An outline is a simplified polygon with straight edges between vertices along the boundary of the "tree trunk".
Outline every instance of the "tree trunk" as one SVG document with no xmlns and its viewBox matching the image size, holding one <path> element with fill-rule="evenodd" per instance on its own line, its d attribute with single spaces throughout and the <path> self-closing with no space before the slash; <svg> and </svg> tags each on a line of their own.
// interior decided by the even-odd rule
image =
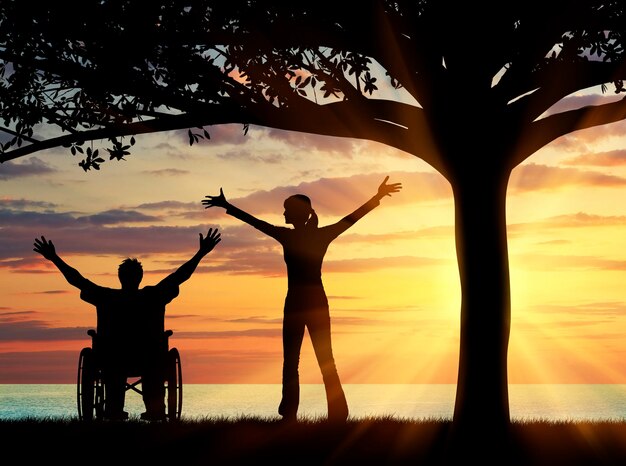
<svg viewBox="0 0 626 466">
<path fill-rule="evenodd" d="M 461 308 L 460 351 L 456 398 L 452 426 L 458 440 L 467 441 L 476 446 L 476 442 L 492 444 L 498 436 L 507 432 L 510 422 L 508 391 L 507 358 L 511 314 L 510 287 L 506 225 L 506 190 L 509 172 L 487 164 L 477 172 L 459 171 L 459 176 L 451 180 L 455 199 L 455 222 L 457 257 L 459 266 L 462 296 Z"/>
</svg>

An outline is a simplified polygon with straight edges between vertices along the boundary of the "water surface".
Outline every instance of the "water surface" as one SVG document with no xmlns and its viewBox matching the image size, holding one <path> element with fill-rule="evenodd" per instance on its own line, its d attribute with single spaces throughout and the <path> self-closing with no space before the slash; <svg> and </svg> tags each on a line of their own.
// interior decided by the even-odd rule
<svg viewBox="0 0 626 466">
<path fill-rule="evenodd" d="M 578 385 L 574 384 L 554 385 L 539 384 L 535 385 L 511 385 L 509 391 L 511 418 L 515 420 L 613 420 L 626 421 L 626 385 Z M 346 384 L 344 387 L 352 418 L 383 416 L 410 419 L 452 419 L 456 385 L 360 384 Z M 212 417 L 236 418 L 244 416 L 275 418 L 281 392 L 281 385 L 263 384 L 254 385 L 238 384 L 186 384 L 183 388 L 183 402 L 182 417 L 189 419 Z M 0 384 L 0 419 L 45 418 L 66 418 L 77 417 L 77 401 L 76 384 Z M 303 384 L 301 388 L 301 401 L 299 413 L 300 418 L 317 418 L 326 416 L 326 403 L 323 385 Z M 133 416 L 137 416 L 144 410 L 140 395 L 128 391 L 125 409 Z"/>
</svg>

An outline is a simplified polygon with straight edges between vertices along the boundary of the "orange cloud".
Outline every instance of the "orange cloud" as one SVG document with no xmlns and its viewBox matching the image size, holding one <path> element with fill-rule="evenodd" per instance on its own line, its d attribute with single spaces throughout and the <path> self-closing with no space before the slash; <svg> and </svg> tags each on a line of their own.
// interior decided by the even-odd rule
<svg viewBox="0 0 626 466">
<path fill-rule="evenodd" d="M 563 161 L 562 163 L 566 165 L 600 166 L 608 167 L 621 166 L 626 165 L 626 150 L 616 150 L 597 153 L 586 153 Z"/>
<path fill-rule="evenodd" d="M 403 187 L 402 191 L 393 197 L 394 206 L 429 201 L 446 200 L 451 198 L 452 192 L 449 184 L 441 175 L 431 172 L 391 172 L 387 173 L 364 174 L 341 178 L 324 178 L 311 182 L 304 182 L 294 186 L 282 186 L 266 191 L 259 191 L 241 198 L 229 199 L 232 203 L 243 209 L 255 214 L 273 213 L 278 214 L 282 213 L 284 199 L 295 193 L 303 193 L 310 197 L 317 212 L 323 215 L 341 215 L 350 213 L 376 193 L 378 187 L 385 177 L 389 175 L 389 182 L 401 182 Z M 228 199 L 228 187 L 224 187 L 225 194 Z"/>
<path fill-rule="evenodd" d="M 515 194 L 532 191 L 547 190 L 556 190 L 564 187 L 585 186 L 597 186 L 601 187 L 616 186 L 626 186 L 626 178 L 600 173 L 569 168 L 564 168 L 529 163 L 520 166 L 513 171 L 509 185 L 509 194 Z"/>
<path fill-rule="evenodd" d="M 517 224 L 512 224 L 507 227 L 509 233 L 514 233 L 525 232 L 529 230 L 545 231 L 550 228 L 570 228 L 593 227 L 616 226 L 622 226 L 626 225 L 626 216 L 622 215 L 618 216 L 609 216 L 594 214 L 590 214 L 582 212 L 577 212 L 579 213 L 554 216 L 539 221 Z"/>
</svg>

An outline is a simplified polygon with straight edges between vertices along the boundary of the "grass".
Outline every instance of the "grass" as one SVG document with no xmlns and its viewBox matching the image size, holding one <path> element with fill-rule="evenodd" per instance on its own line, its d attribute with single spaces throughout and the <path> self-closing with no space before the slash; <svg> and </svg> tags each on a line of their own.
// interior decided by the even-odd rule
<svg viewBox="0 0 626 466">
<path fill-rule="evenodd" d="M 168 423 L 148 423 L 132 418 L 128 421 L 83 423 L 74 418 L 0 420 L 0 437 L 5 457 L 11 457 L 12 452 L 18 453 L 20 460 L 30 464 L 61 459 L 64 464 L 100 464 L 145 463 L 154 459 L 155 464 L 190 465 L 378 465 L 414 465 L 477 464 L 558 466 L 626 465 L 626 422 L 620 420 L 595 422 L 526 420 L 512 422 L 508 443 L 481 436 L 484 426 L 476 426 L 473 448 L 463 447 L 456 450 L 449 441 L 450 421 L 437 419 L 414 420 L 380 417 L 353 419 L 341 425 L 330 424 L 323 419 L 305 419 L 294 424 L 284 424 L 278 420 L 243 416 L 239 418 L 205 418 Z"/>
</svg>

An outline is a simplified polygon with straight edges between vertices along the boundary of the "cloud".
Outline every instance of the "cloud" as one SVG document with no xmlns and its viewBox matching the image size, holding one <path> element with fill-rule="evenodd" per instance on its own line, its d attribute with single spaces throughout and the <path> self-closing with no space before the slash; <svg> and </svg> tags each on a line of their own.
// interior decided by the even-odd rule
<svg viewBox="0 0 626 466">
<path fill-rule="evenodd" d="M 137 256 L 164 253 L 183 253 L 194 254 L 198 244 L 199 233 L 206 233 L 211 226 L 215 229 L 215 225 L 179 226 L 106 226 L 103 218 L 97 229 L 94 222 L 80 221 L 68 213 L 52 214 L 42 214 L 31 212 L 19 213 L 0 211 L 0 224 L 8 225 L 2 229 L 2 241 L 0 241 L 0 267 L 16 267 L 41 262 L 39 256 L 32 252 L 33 239 L 42 235 L 53 241 L 60 255 L 77 254 L 102 255 L 107 254 L 120 257 Z M 120 218 L 115 216 L 106 221 L 111 223 L 114 218 Z"/>
<path fill-rule="evenodd" d="M 88 344 L 87 330 L 93 327 L 53 327 L 47 322 L 34 318 L 38 313 L 31 311 L 0 313 L 0 342 L 51 341 L 83 340 Z M 190 339 L 225 338 L 241 336 L 272 337 L 280 337 L 282 330 L 280 324 L 282 319 L 250 319 L 246 322 L 240 321 L 242 323 L 267 323 L 276 324 L 271 328 L 257 328 L 229 331 L 176 331 L 176 337 L 180 339 Z"/>
<path fill-rule="evenodd" d="M 591 94 L 567 96 L 559 101 L 548 110 L 543 116 L 546 116 L 552 114 L 557 114 L 565 111 L 577 109 L 590 106 L 596 106 L 619 100 L 621 100 L 622 96 L 612 93 L 608 94 L 592 93 Z"/>
<path fill-rule="evenodd" d="M 387 314 L 398 313 L 414 315 L 417 313 L 426 313 L 429 315 L 428 319 L 432 319 L 431 313 L 432 309 L 426 307 L 410 305 L 391 305 L 393 306 L 370 307 L 367 308 L 361 307 L 334 309 L 333 314 L 342 313 L 355 313 L 361 315 L 365 313 L 381 313 Z M 333 299 L 333 297 L 329 295 L 329 301 Z M 399 321 L 394 317 L 393 322 Z"/>
<path fill-rule="evenodd" d="M 9 312 L 4 312 L 0 313 L 0 324 L 4 321 L 12 321 L 14 316 L 29 316 L 37 314 L 35 311 L 13 311 Z M 2 307 L 0 310 L 8 310 L 11 308 L 6 307 Z"/>
<path fill-rule="evenodd" d="M 0 248 L 0 259 L 32 259 L 32 244 L 30 239 L 44 235 L 55 242 L 66 253 L 132 255 L 190 252 L 196 247 L 198 234 L 218 225 L 205 223 L 211 217 L 195 203 L 188 203 L 171 200 L 144 204 L 128 208 L 113 209 L 89 215 L 53 211 L 54 205 L 23 199 L 18 200 L 4 199 L 0 204 L 0 221 L 3 226 Z M 343 216 L 352 211 L 373 195 L 386 174 L 369 174 L 338 178 L 324 178 L 291 186 L 280 186 L 270 190 L 255 192 L 247 196 L 230 199 L 234 204 L 261 218 L 266 213 L 281 215 L 284 198 L 299 191 L 311 197 L 322 226 L 336 220 L 323 216 Z M 510 191 L 514 193 L 567 186 L 594 186 L 625 185 L 625 178 L 574 169 L 528 164 L 520 167 L 513 173 Z M 391 172 L 389 182 L 402 182 L 403 190 L 382 201 L 397 206 L 420 202 L 451 202 L 451 190 L 447 181 L 435 172 Z M 224 253 L 228 252 L 234 260 L 255 253 L 255 259 L 267 263 L 259 269 L 274 270 L 280 262 L 270 258 L 278 249 L 278 243 L 261 235 L 248 225 L 222 227 L 223 236 L 229 238 L 218 246 Z M 415 234 L 450 235 L 450 226 L 412 232 L 393 232 L 375 235 L 352 235 L 348 232 L 340 241 L 384 242 L 412 238 Z M 196 226 L 156 226 L 166 220 L 166 215 L 192 215 L 202 219 Z M 224 218 L 222 209 L 216 209 L 217 218 Z M 143 226 L 129 226 L 129 222 L 147 224 Z M 13 266 L 26 265 L 13 262 Z"/>
<path fill-rule="evenodd" d="M 53 209 L 58 206 L 53 203 L 42 201 L 35 201 L 22 198 L 23 199 L 0 198 L 0 208 L 3 209 L 19 210 L 28 209 L 43 209 L 48 210 Z"/>
<path fill-rule="evenodd" d="M 533 338 L 540 338 L 552 340 L 556 338 L 560 339 L 573 337 L 588 340 L 598 338 L 594 334 L 588 333 L 583 334 L 579 331 L 567 335 L 565 329 L 578 329 L 581 327 L 595 327 L 604 324 L 610 324 L 613 320 L 605 319 L 599 319 L 595 318 L 587 320 L 574 320 L 566 319 L 544 322 L 541 323 L 541 332 L 533 332 L 538 334 L 533 336 Z M 537 325 L 526 322 L 516 324 L 517 330 L 536 330 Z M 558 330 L 560 335 L 555 337 L 554 330 Z M 602 334 L 606 337 L 608 335 Z"/>
<path fill-rule="evenodd" d="M 600 316 L 623 317 L 626 313 L 626 304 L 623 302 L 592 302 L 594 303 L 575 304 L 577 305 L 567 304 L 542 304 L 533 307 L 531 311 L 542 314 L 556 314 L 561 313 L 571 315 L 582 315 L 594 318 Z"/>
<path fill-rule="evenodd" d="M 183 170 L 172 168 L 166 168 L 168 169 L 150 170 L 144 170 L 142 173 L 150 175 L 161 176 L 179 176 L 188 174 L 191 172 L 188 170 Z"/>
<path fill-rule="evenodd" d="M 230 250 L 222 251 L 222 259 L 218 262 L 215 261 L 210 264 L 205 263 L 201 265 L 196 269 L 196 273 L 218 273 L 222 274 L 226 273 L 236 275 L 259 275 L 267 277 L 280 277 L 285 276 L 286 270 L 281 251 L 277 248 L 269 251 L 254 245 L 240 249 L 233 248 Z"/>
<path fill-rule="evenodd" d="M 133 208 L 139 209 L 152 210 L 161 210 L 166 209 L 177 210 L 198 209 L 200 204 L 197 202 L 185 202 L 170 200 L 152 203 L 146 203 L 140 204 Z"/>
<path fill-rule="evenodd" d="M 218 244 L 219 252 L 219 259 L 215 259 L 201 263 L 196 270 L 195 274 L 210 273 L 226 273 L 236 275 L 259 275 L 267 277 L 283 277 L 286 273 L 282 250 L 278 242 L 258 232 L 247 225 L 224 227 L 221 234 L 229 240 Z M 359 273 L 392 268 L 410 268 L 435 266 L 445 264 L 443 260 L 425 257 L 409 256 L 359 258 L 330 261 L 324 261 L 324 272 L 339 273 Z M 153 273 L 169 273 L 173 270 L 168 268 L 159 270 L 152 270 Z M 368 243 L 367 235 L 358 235 L 358 239 Z M 172 268 L 179 263 L 172 262 Z"/>
<path fill-rule="evenodd" d="M 268 137 L 275 141 L 280 141 L 294 148 L 310 151 L 317 150 L 336 155 L 344 155 L 351 158 L 351 154 L 354 154 L 354 146 L 361 143 L 349 138 L 332 137 L 293 131 L 287 131 L 270 128 L 266 128 L 265 131 Z"/>
<path fill-rule="evenodd" d="M 0 224 L 7 225 L 7 228 L 16 227 L 22 227 L 59 228 L 82 228 L 96 225 L 100 226 L 107 225 L 113 225 L 123 223 L 135 223 L 158 222 L 162 220 L 158 217 L 150 216 L 137 211 L 124 210 L 120 209 L 112 209 L 95 214 L 82 216 L 67 212 L 58 213 L 53 211 L 40 212 L 30 211 L 24 211 L 5 209 L 0 209 Z"/>
<path fill-rule="evenodd" d="M 250 141 L 251 138 L 250 131 L 247 136 L 244 132 L 244 126 L 240 124 L 224 124 L 220 125 L 203 127 L 209 133 L 211 146 L 215 146 L 232 144 L 237 145 L 243 144 Z M 188 129 L 176 131 L 175 133 L 185 145 L 189 145 L 189 140 Z M 192 129 L 192 133 L 204 135 L 202 129 L 196 128 Z M 197 143 L 203 143 L 202 139 Z M 203 142 L 206 143 L 206 138 Z"/>
<path fill-rule="evenodd" d="M 50 165 L 36 157 L 32 157 L 27 160 L 19 163 L 8 161 L 0 164 L 0 180 L 4 180 L 52 173 L 56 171 Z"/>
<path fill-rule="evenodd" d="M 11 229 L 16 228 L 20 229 L 34 227 L 40 230 L 64 228 L 69 227 L 74 227 L 78 225 L 76 217 L 70 213 L 43 212 L 25 211 L 17 211 L 5 209 L 0 209 L 0 224 L 4 226 L 3 234 L 10 234 Z M 0 243 L 0 249 L 3 247 Z"/>
<path fill-rule="evenodd" d="M 543 225 L 564 228 L 590 227 L 601 226 L 613 226 L 626 225 L 626 216 L 606 216 L 594 214 L 590 214 L 582 212 L 577 212 L 579 213 L 564 215 L 554 216 L 547 219 L 543 222 L 541 222 Z"/>
<path fill-rule="evenodd" d="M 162 221 L 159 217 L 146 215 L 137 211 L 133 211 L 118 209 L 112 209 L 97 214 L 78 217 L 76 220 L 79 222 L 86 222 L 90 224 L 102 226 L 105 225 L 111 225 L 123 223 L 139 223 L 158 222 Z"/>
<path fill-rule="evenodd" d="M 20 272 L 35 273 L 57 273 L 54 268 L 32 251 L 32 241 L 42 235 L 53 241 L 61 257 L 71 255 L 114 255 L 118 258 L 132 256 L 141 258 L 153 254 L 193 254 L 197 247 L 198 235 L 218 226 L 202 224 L 191 226 L 128 226 L 121 223 L 160 221 L 160 217 L 148 216 L 138 211 L 117 209 L 89 216 L 79 216 L 73 213 L 0 210 L 0 222 L 5 225 L 0 243 L 0 267 Z M 218 245 L 218 254 L 213 255 L 210 261 L 205 261 L 197 268 L 196 273 L 223 273 L 280 277 L 285 276 L 285 265 L 279 243 L 246 224 L 219 226 L 223 238 L 229 238 Z M 354 259 L 350 262 L 338 261 L 326 263 L 325 269 L 329 271 L 349 271 L 357 272 L 394 267 L 417 267 L 433 265 L 432 258 L 407 257 Z M 412 239 L 417 235 L 450 235 L 452 231 L 450 226 L 443 228 L 433 228 L 412 232 L 366 235 L 349 235 L 337 241 L 343 241 L 386 244 L 391 241 Z M 146 211 L 168 208 L 184 212 L 190 204 L 173 201 L 166 201 L 158 203 L 143 204 L 137 207 Z M 172 259 L 167 268 L 145 271 L 149 273 L 169 273 L 182 264 L 180 260 Z M 353 204 L 348 212 L 357 207 Z"/>
<path fill-rule="evenodd" d="M 216 157 L 223 160 L 242 160 L 247 162 L 260 161 L 269 164 L 277 165 L 282 164 L 286 156 L 280 153 L 274 152 L 269 153 L 265 152 L 255 152 L 253 153 L 245 149 L 237 148 L 232 150 L 216 153 Z"/>
<path fill-rule="evenodd" d="M 431 267 L 446 263 L 442 260 L 433 258 L 410 256 L 397 256 L 393 257 L 371 258 L 362 258 L 328 261 L 324 263 L 324 272 L 342 272 L 359 273 L 392 268 L 408 268 Z"/>
<path fill-rule="evenodd" d="M 435 238 L 448 238 L 454 235 L 454 225 L 443 226 L 429 227 L 418 230 L 402 231 L 378 234 L 345 233 L 336 239 L 332 244 L 337 244 L 346 243 L 353 244 L 358 242 L 368 244 L 381 244 L 385 245 L 398 241 L 414 240 L 417 238 L 424 238 L 428 237 Z"/>
<path fill-rule="evenodd" d="M 32 249 L 32 240 L 42 235 L 54 241 L 60 254 L 106 255 L 144 257 L 153 254 L 193 254 L 197 248 L 198 234 L 219 226 L 223 238 L 229 239 L 220 243 L 212 260 L 203 262 L 196 272 L 207 273 L 257 274 L 268 276 L 285 276 L 285 266 L 279 244 L 248 225 L 242 224 L 221 226 L 215 223 L 179 226 L 155 225 L 165 221 L 167 215 L 180 215 L 199 211 L 207 221 L 206 211 L 194 203 L 169 200 L 83 215 L 70 212 L 40 211 L 34 209 L 55 207 L 23 199 L 4 201 L 1 205 L 30 210 L 0 209 L 1 238 L 0 245 L 0 267 L 32 273 L 55 272 Z M 336 220 L 325 216 L 342 216 L 352 211 L 373 195 L 386 174 L 379 173 L 336 178 L 325 178 L 292 186 L 281 186 L 230 200 L 236 205 L 261 218 L 269 212 L 280 216 L 284 199 L 297 192 L 303 192 L 311 196 L 322 226 Z M 518 168 L 512 177 L 511 188 L 512 193 L 566 186 L 624 185 L 626 179 L 577 169 L 528 164 Z M 439 174 L 432 172 L 397 172 L 389 173 L 389 182 L 402 182 L 403 190 L 382 202 L 399 206 L 419 202 L 451 202 L 451 190 L 447 181 Z M 387 258 L 357 258 L 344 261 L 326 262 L 324 271 L 332 272 L 360 272 L 395 267 L 425 267 L 439 264 L 436 260 L 426 257 L 403 256 Z M 438 237 L 452 235 L 454 226 L 441 226 L 417 231 L 404 231 L 368 235 L 347 233 L 336 241 L 387 244 L 391 241 L 410 240 L 417 235 Z M 595 217 L 580 213 L 573 216 L 563 216 L 545 220 L 550 225 L 590 226 L 603 223 L 622 223 L 622 218 Z M 173 258 L 170 268 L 146 272 L 170 272 L 182 263 Z M 531 224 L 510 226 L 511 233 L 535 226 Z M 223 218 L 223 209 L 217 209 L 215 220 Z M 144 225 L 128 225 L 137 222 Z"/>
<path fill-rule="evenodd" d="M 537 270 L 552 270 L 575 269 L 595 270 L 618 271 L 622 271 L 626 269 L 626 261 L 622 260 L 605 259 L 593 256 L 558 255 L 540 254 L 524 254 L 517 257 L 517 262 L 522 266 L 528 269 Z"/>
<path fill-rule="evenodd" d="M 551 147 L 563 152 L 573 152 L 577 153 L 583 150 L 592 151 L 597 143 L 606 140 L 613 138 L 622 138 L 626 132 L 626 121 L 622 120 L 614 123 L 597 126 L 580 131 L 575 131 L 564 136 L 551 143 Z"/>
<path fill-rule="evenodd" d="M 53 327 L 48 323 L 41 320 L 15 318 L 24 316 L 28 317 L 33 314 L 2 313 L 0 316 L 0 342 L 31 341 L 55 341 L 78 340 L 85 340 L 86 338 L 88 327 Z"/>
<path fill-rule="evenodd" d="M 190 332 L 180 331 L 176 332 L 176 337 L 180 339 L 227 339 L 235 337 L 262 337 L 277 338 L 282 337 L 282 328 L 258 328 L 256 329 L 237 330 L 229 331 L 204 331 Z"/>
<path fill-rule="evenodd" d="M 0 353 L 0 383 L 17 383 L 21 384 L 30 383 L 62 383 L 64 384 L 76 382 L 76 374 L 78 353 L 73 351 L 34 351 L 32 352 L 12 352 Z"/>
<path fill-rule="evenodd" d="M 621 166 L 626 165 L 626 150 L 616 150 L 597 153 L 590 153 L 582 154 L 572 158 L 562 161 L 564 165 L 600 166 L 607 167 Z"/>
<path fill-rule="evenodd" d="M 286 268 L 280 250 L 269 252 L 247 250 L 225 255 L 228 259 L 209 265 L 201 265 L 196 269 L 196 273 L 227 273 L 235 275 L 260 275 L 268 277 L 279 277 L 286 276 Z M 443 260 L 425 257 L 405 256 L 397 256 L 393 257 L 361 258 L 325 261 L 323 268 L 324 273 L 362 273 L 385 269 L 430 267 L 445 264 Z"/>
<path fill-rule="evenodd" d="M 282 324 L 282 318 L 272 318 L 256 316 L 251 316 L 249 317 L 234 319 L 223 319 L 222 322 L 237 323 L 242 323 L 251 324 L 249 323 L 258 324 Z"/>
<path fill-rule="evenodd" d="M 318 150 L 336 155 L 340 154 L 350 157 L 354 150 L 354 146 L 362 143 L 349 138 L 332 137 L 302 132 L 288 131 L 265 127 L 250 125 L 246 135 L 243 125 L 237 124 L 222 124 L 224 125 L 209 126 L 205 127 L 210 136 L 210 142 L 212 146 L 228 145 L 239 146 L 255 141 L 270 140 L 274 143 L 280 142 L 293 149 L 311 151 Z M 189 143 L 188 130 L 178 132 L 180 138 L 187 144 Z M 202 134 L 202 130 L 196 129 L 195 133 Z M 229 156 L 235 156 L 236 152 L 230 152 Z M 227 158 L 224 153 L 220 157 Z M 249 157 L 254 154 L 245 154 Z"/>
<path fill-rule="evenodd" d="M 553 190 L 565 187 L 582 186 L 597 186 L 601 187 L 618 186 L 622 186 L 626 185 L 626 178 L 589 171 L 584 171 L 573 168 L 564 168 L 529 163 L 520 166 L 513 171 L 509 185 L 509 193 L 514 194 L 533 191 L 546 190 Z"/>
<path fill-rule="evenodd" d="M 345 325 L 350 326 L 367 326 L 374 329 L 379 330 L 383 327 L 388 325 L 397 326 L 404 326 L 408 322 L 400 322 L 395 320 L 391 323 L 387 320 L 381 319 L 377 319 L 362 317 L 358 317 L 340 316 L 334 315 L 332 318 L 332 322 L 334 326 L 336 325 L 341 326 Z"/>
<path fill-rule="evenodd" d="M 605 216 L 580 212 L 572 214 L 560 215 L 533 222 L 514 224 L 509 225 L 507 228 L 509 235 L 514 235 L 526 232 L 530 230 L 537 231 L 537 230 L 544 231 L 548 229 L 579 228 L 614 226 L 622 226 L 626 225 L 626 216 Z M 542 244 L 557 244 L 566 243 L 566 240 L 553 240 Z"/>
<path fill-rule="evenodd" d="M 374 195 L 385 176 L 389 175 L 389 183 L 402 182 L 402 190 L 392 196 L 394 205 L 400 205 L 413 203 L 446 200 L 451 198 L 452 192 L 449 184 L 440 174 L 429 172 L 393 172 L 380 174 L 364 174 L 338 178 L 324 178 L 311 182 L 303 182 L 293 186 L 281 186 L 270 190 L 258 191 L 247 196 L 229 200 L 235 205 L 253 214 L 274 213 L 282 213 L 284 200 L 291 195 L 298 193 L 306 194 L 311 198 L 314 208 L 318 214 L 335 215 L 345 215 L 351 212 Z M 224 187 L 225 194 L 228 199 L 228 187 Z"/>
</svg>

